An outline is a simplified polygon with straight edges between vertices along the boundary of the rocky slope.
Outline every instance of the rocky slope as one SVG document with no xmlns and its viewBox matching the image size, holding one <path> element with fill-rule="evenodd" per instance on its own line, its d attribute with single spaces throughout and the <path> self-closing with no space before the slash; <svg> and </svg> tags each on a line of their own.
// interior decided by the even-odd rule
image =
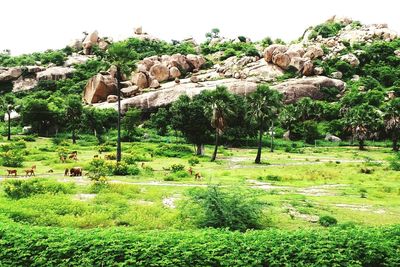
<svg viewBox="0 0 400 267">
<path fill-rule="evenodd" d="M 346 83 L 342 80 L 342 73 L 338 72 L 327 73 L 320 65 L 333 58 L 338 58 L 353 67 L 357 67 L 360 63 L 358 56 L 362 51 L 348 52 L 349 44 L 368 44 L 376 40 L 393 41 L 399 36 L 384 24 L 362 25 L 348 18 L 341 18 L 333 17 L 325 23 L 330 27 L 338 27 L 334 34 L 327 34 L 323 32 L 318 32 L 318 26 L 307 30 L 299 40 L 289 45 L 279 44 L 272 44 L 264 48 L 257 42 L 258 56 L 232 56 L 222 60 L 218 60 L 222 50 L 208 56 L 191 54 L 184 55 L 180 54 L 151 56 L 137 62 L 135 70 L 121 82 L 122 104 L 124 112 L 130 107 L 136 107 L 147 110 L 151 110 L 171 103 L 184 93 L 191 96 L 199 93 L 204 90 L 212 90 L 221 85 L 225 86 L 234 93 L 244 95 L 253 92 L 259 83 L 268 83 L 274 88 L 282 92 L 286 103 L 292 103 L 302 97 L 310 97 L 314 99 L 324 99 L 323 88 L 335 88 L 339 93 L 337 97 L 341 96 L 346 87 Z M 91 59 L 96 58 L 93 54 L 97 48 L 104 52 L 112 42 L 111 38 L 100 38 L 96 30 L 80 40 L 76 40 L 69 46 L 79 52 L 69 55 L 63 66 L 46 65 L 40 64 L 33 66 L 0 68 L 0 84 L 7 84 L 12 87 L 12 91 L 16 92 L 33 89 L 42 80 L 58 80 L 68 78 L 75 70 L 74 66 L 84 63 Z M 113 65 L 108 71 L 101 71 L 88 80 L 83 92 L 83 100 L 88 104 L 101 108 L 116 107 L 117 91 L 116 69 Z M 146 33 L 140 27 L 135 29 L 133 37 L 141 39 L 157 41 L 158 39 Z M 216 37 L 209 40 L 209 45 L 217 45 L 229 42 L 250 42 L 250 40 L 230 40 L 220 37 Z M 185 41 L 198 45 L 191 39 Z M 195 51 L 201 51 L 200 47 L 196 46 Z"/>
</svg>

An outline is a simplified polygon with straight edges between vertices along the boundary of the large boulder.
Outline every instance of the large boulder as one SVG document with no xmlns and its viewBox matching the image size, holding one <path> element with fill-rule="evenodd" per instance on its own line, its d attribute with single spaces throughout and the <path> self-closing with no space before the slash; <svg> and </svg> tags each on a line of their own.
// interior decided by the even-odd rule
<svg viewBox="0 0 400 267">
<path fill-rule="evenodd" d="M 288 54 L 284 53 L 275 53 L 272 58 L 272 62 L 277 65 L 283 69 L 287 69 L 289 67 L 291 60 L 290 56 Z"/>
<path fill-rule="evenodd" d="M 145 74 L 141 72 L 137 72 L 139 73 L 134 73 L 132 76 L 131 82 L 135 85 L 136 85 L 141 89 L 148 88 L 149 86 L 148 78 L 147 78 L 146 74 Z"/>
<path fill-rule="evenodd" d="M 22 68 L 18 67 L 11 67 L 13 68 L 5 69 L 1 72 L 0 73 L 0 82 L 5 82 L 12 81 L 17 79 L 21 76 L 23 72 Z"/>
<path fill-rule="evenodd" d="M 102 102 L 107 100 L 107 96 L 117 94 L 117 82 L 115 78 L 110 75 L 97 74 L 93 77 L 89 79 L 84 90 L 84 95 L 83 97 L 85 102 L 89 104 Z"/>
<path fill-rule="evenodd" d="M 340 142 L 342 141 L 341 138 L 338 137 L 328 133 L 329 134 L 326 134 L 325 140 L 331 142 Z"/>
<path fill-rule="evenodd" d="M 192 67 L 192 69 L 196 69 L 198 70 L 203 66 L 201 65 L 205 64 L 205 60 L 202 56 L 190 54 L 189 53 L 186 57 L 187 61 Z"/>
<path fill-rule="evenodd" d="M 321 47 L 317 46 L 311 46 L 307 47 L 307 50 L 303 56 L 305 58 L 309 58 L 311 60 L 322 57 L 324 54 L 324 53 Z"/>
<path fill-rule="evenodd" d="M 131 86 L 124 88 L 121 89 L 121 92 L 124 97 L 131 97 L 138 93 L 139 93 L 139 87 L 136 85 L 132 85 L 134 86 Z"/>
<path fill-rule="evenodd" d="M 176 67 L 171 67 L 169 70 L 170 78 L 173 79 L 178 78 L 182 75 L 181 74 L 180 70 Z"/>
<path fill-rule="evenodd" d="M 165 65 L 161 64 L 154 64 L 150 69 L 149 73 L 151 77 L 155 79 L 159 82 L 162 82 L 168 80 L 169 76 L 169 70 Z"/>
<path fill-rule="evenodd" d="M 286 45 L 274 44 L 272 45 L 271 45 L 264 50 L 264 58 L 266 62 L 272 62 L 274 54 L 281 53 L 285 53 L 288 49 L 288 47 Z"/>
<path fill-rule="evenodd" d="M 84 50 L 83 50 L 85 55 L 87 55 L 91 54 L 92 47 L 96 44 L 98 43 L 99 36 L 97 31 L 95 31 L 90 34 L 87 35 L 84 40 L 82 44 Z"/>
<path fill-rule="evenodd" d="M 36 75 L 36 79 L 39 80 L 56 80 L 65 79 L 68 77 L 70 77 L 75 70 L 74 68 L 68 67 L 60 67 L 56 66 L 58 67 L 51 67 L 43 71 L 37 73 Z"/>
<path fill-rule="evenodd" d="M 309 97 L 313 99 L 320 100 L 324 99 L 325 94 L 321 92 L 321 88 L 334 87 L 342 91 L 345 89 L 345 83 L 342 81 L 337 79 L 333 79 L 323 76 L 316 76 L 299 79 L 291 79 L 281 83 L 271 86 L 275 89 L 279 91 L 284 94 L 284 103 L 294 103 L 299 99 L 305 97 Z"/>
</svg>

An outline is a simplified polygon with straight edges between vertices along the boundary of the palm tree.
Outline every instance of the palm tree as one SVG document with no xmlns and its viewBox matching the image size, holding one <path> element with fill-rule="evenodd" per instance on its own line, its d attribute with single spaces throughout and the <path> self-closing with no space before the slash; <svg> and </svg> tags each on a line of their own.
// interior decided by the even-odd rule
<svg viewBox="0 0 400 267">
<path fill-rule="evenodd" d="M 347 126 L 346 128 L 351 132 L 353 136 L 359 143 L 359 149 L 364 151 L 365 147 L 365 141 L 369 136 L 373 132 L 381 125 L 382 119 L 381 115 L 379 110 L 372 106 L 367 104 L 362 104 L 347 110 L 344 117 L 344 122 Z"/>
<path fill-rule="evenodd" d="M 121 143 L 121 91 L 120 93 L 121 86 L 121 82 L 123 79 L 123 74 L 128 74 L 130 70 L 130 64 L 133 62 L 129 62 L 129 54 L 133 52 L 123 43 L 115 43 L 109 47 L 107 51 L 107 55 L 106 56 L 111 63 L 116 67 L 116 72 L 115 77 L 117 84 L 117 95 L 118 99 L 117 103 L 118 107 L 117 133 L 117 154 L 116 158 L 117 162 L 121 161 L 122 154 Z"/>
<path fill-rule="evenodd" d="M 384 118 L 385 128 L 387 132 L 387 133 L 391 135 L 392 143 L 392 147 L 393 151 L 399 151 L 398 140 L 398 139 L 400 135 L 400 98 L 396 98 L 391 100 L 385 105 L 384 110 Z"/>
<path fill-rule="evenodd" d="M 262 139 L 263 134 L 265 130 L 265 126 L 270 124 L 273 125 L 273 120 L 276 119 L 279 110 L 282 105 L 282 95 L 278 91 L 270 89 L 268 85 L 259 85 L 256 91 L 250 95 L 248 99 L 249 103 L 250 113 L 250 117 L 255 120 L 257 125 L 258 125 L 259 131 L 258 151 L 255 159 L 255 163 L 257 164 L 261 163 Z M 271 151 L 272 149 L 272 143 L 271 145 Z M 273 132 L 273 126 L 272 129 Z"/>
<path fill-rule="evenodd" d="M 220 135 L 223 135 L 224 130 L 227 126 L 227 121 L 229 117 L 232 113 L 234 100 L 233 96 L 227 90 L 226 86 L 217 86 L 216 90 L 210 92 L 210 110 L 212 115 L 211 118 L 211 125 L 215 130 L 215 146 L 211 161 L 215 161 L 218 149 Z"/>
</svg>

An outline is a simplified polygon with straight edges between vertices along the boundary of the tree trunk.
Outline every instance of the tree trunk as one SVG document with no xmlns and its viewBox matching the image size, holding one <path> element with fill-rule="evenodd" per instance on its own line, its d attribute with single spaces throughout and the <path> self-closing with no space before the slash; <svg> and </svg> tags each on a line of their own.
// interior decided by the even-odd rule
<svg viewBox="0 0 400 267">
<path fill-rule="evenodd" d="M 400 151 L 399 150 L 398 141 L 397 135 L 396 137 L 395 133 L 392 139 L 392 150 L 396 152 Z"/>
<path fill-rule="evenodd" d="M 261 121 L 259 132 L 259 136 L 258 147 L 257 155 L 255 159 L 255 163 L 260 165 L 261 161 L 262 144 L 263 126 Z"/>
<path fill-rule="evenodd" d="M 216 127 L 215 138 L 215 147 L 212 157 L 211 161 L 213 161 L 211 162 L 215 161 L 218 149 L 219 141 L 219 135 L 218 130 Z"/>
<path fill-rule="evenodd" d="M 271 129 L 271 145 L 270 152 L 274 152 L 274 123 L 272 120 Z"/>
<path fill-rule="evenodd" d="M 8 119 L 8 131 L 7 140 L 10 141 L 11 139 L 11 119 L 10 112 L 7 111 Z"/>
<path fill-rule="evenodd" d="M 117 66 L 117 71 L 116 75 L 117 81 L 117 87 L 118 105 L 118 113 L 117 128 L 118 132 L 117 137 L 117 154 L 116 161 L 119 162 L 121 161 L 122 152 L 121 145 L 121 106 L 120 87 L 121 75 L 119 66 Z"/>
<path fill-rule="evenodd" d="M 204 154 L 204 145 L 202 144 L 197 144 L 196 147 L 196 155 L 201 156 L 205 155 Z"/>
<path fill-rule="evenodd" d="M 76 138 L 75 129 L 73 129 L 72 132 L 72 143 L 75 144 L 76 144 Z"/>
<path fill-rule="evenodd" d="M 359 150 L 365 150 L 364 141 L 365 140 L 359 140 Z"/>
</svg>

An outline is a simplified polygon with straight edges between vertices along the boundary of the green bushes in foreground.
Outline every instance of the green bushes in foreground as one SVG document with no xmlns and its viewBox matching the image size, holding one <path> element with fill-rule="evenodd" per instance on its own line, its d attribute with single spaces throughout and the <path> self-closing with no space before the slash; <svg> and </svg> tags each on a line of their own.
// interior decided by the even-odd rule
<svg viewBox="0 0 400 267">
<path fill-rule="evenodd" d="M 281 230 L 251 231 L 244 233 L 221 230 L 213 230 L 174 232 L 153 231 L 147 232 L 135 232 L 127 228 L 100 229 L 90 230 L 78 230 L 23 226 L 15 224 L 2 224 L 0 226 L 0 252 L 1 266 L 400 266 L 400 226 L 394 226 L 386 228 L 331 228 L 319 231 L 311 230 L 303 230 L 290 232 Z"/>
</svg>

